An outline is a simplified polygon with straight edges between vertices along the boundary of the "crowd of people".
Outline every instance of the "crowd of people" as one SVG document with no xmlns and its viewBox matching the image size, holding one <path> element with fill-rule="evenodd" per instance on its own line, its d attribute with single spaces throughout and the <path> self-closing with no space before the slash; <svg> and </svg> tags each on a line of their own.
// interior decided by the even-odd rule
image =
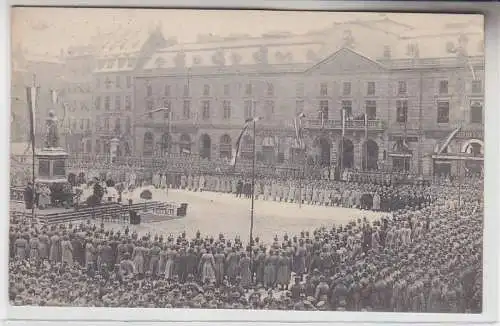
<svg viewBox="0 0 500 326">
<path fill-rule="evenodd" d="M 267 200 L 281 202 L 298 203 L 315 205 L 344 207 L 380 211 L 393 211 L 408 207 L 412 208 L 427 204 L 433 200 L 428 190 L 430 185 L 416 185 L 400 184 L 392 185 L 390 181 L 383 179 L 378 182 L 347 182 L 328 180 L 292 180 L 285 178 L 256 178 L 254 182 L 254 197 L 258 200 Z M 228 174 L 222 175 L 215 174 L 209 175 L 181 175 L 177 176 L 178 181 L 170 186 L 180 189 L 191 191 L 209 191 L 233 194 L 237 197 L 249 198 L 252 193 L 252 179 Z M 165 174 L 157 173 L 152 176 L 153 185 L 157 188 L 166 188 L 168 179 Z"/>
<path fill-rule="evenodd" d="M 277 235 L 272 243 L 264 243 L 257 238 L 248 243 L 239 238 L 228 239 L 223 235 L 194 235 L 138 234 L 129 230 L 115 231 L 87 223 L 77 225 L 41 226 L 28 219 L 12 219 L 10 228 L 9 297 L 13 305 L 133 307 L 169 307 L 259 309 L 418 312 L 480 312 L 482 299 L 482 239 L 483 217 L 482 184 L 464 185 L 460 193 L 456 186 L 442 185 L 419 186 L 411 185 L 387 186 L 383 185 L 351 183 L 341 185 L 313 182 L 304 185 L 306 203 L 308 198 L 308 189 L 312 189 L 311 202 L 330 205 L 338 198 L 341 205 L 358 206 L 358 194 L 380 192 L 380 210 L 383 206 L 383 189 L 400 198 L 386 197 L 392 214 L 371 222 L 362 219 L 343 225 L 334 225 L 293 235 Z M 234 192 L 234 182 L 215 181 L 208 176 L 198 178 L 198 188 L 186 176 L 184 185 L 185 189 Z M 295 192 L 289 197 L 290 190 L 273 192 L 271 184 L 259 179 L 259 198 L 270 200 L 296 200 Z M 338 197 L 323 195 L 328 187 L 342 187 Z M 315 186 L 322 190 L 322 199 L 314 194 Z"/>
</svg>

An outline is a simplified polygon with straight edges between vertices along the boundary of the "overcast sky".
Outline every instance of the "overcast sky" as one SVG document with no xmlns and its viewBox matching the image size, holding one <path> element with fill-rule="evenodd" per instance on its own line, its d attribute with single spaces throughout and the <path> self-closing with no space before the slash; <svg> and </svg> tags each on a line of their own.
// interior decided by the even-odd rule
<svg viewBox="0 0 500 326">
<path fill-rule="evenodd" d="M 147 28 L 161 21 L 163 31 L 166 37 L 176 36 L 180 42 L 194 42 L 198 33 L 211 33 L 223 36 L 233 33 L 244 33 L 256 36 L 269 32 L 280 31 L 287 31 L 293 33 L 304 33 L 310 30 L 325 28 L 336 22 L 356 19 L 367 20 L 380 18 L 381 14 L 369 13 L 296 12 L 262 11 L 219 11 L 147 9 L 45 8 L 13 8 L 12 13 L 12 44 L 22 43 L 25 48 L 31 53 L 41 53 L 58 54 L 60 49 L 76 45 L 85 45 L 93 35 L 112 31 L 128 26 L 135 28 Z M 392 20 L 411 25 L 423 30 L 438 29 L 444 24 L 468 21 L 472 20 L 482 29 L 482 16 L 460 15 L 450 14 L 446 15 L 412 14 L 386 14 Z"/>
</svg>

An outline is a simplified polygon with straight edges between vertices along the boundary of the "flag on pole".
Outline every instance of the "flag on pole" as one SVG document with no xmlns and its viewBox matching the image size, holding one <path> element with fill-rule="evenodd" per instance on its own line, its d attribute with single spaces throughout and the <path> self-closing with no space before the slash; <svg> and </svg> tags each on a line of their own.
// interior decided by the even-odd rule
<svg viewBox="0 0 500 326">
<path fill-rule="evenodd" d="M 466 62 L 468 63 L 468 66 L 471 72 L 473 79 L 474 80 L 476 80 L 476 77 L 475 72 L 473 66 L 470 61 Z"/>
<path fill-rule="evenodd" d="M 321 125 L 321 129 L 325 128 L 324 127 L 324 111 L 322 110 L 320 111 Z"/>
<path fill-rule="evenodd" d="M 345 135 L 345 127 L 346 113 L 344 108 L 343 107 L 341 112 L 342 120 L 342 140 Z"/>
<path fill-rule="evenodd" d="M 258 121 L 262 119 L 261 117 L 257 117 L 253 118 L 249 118 L 245 120 L 245 123 L 237 139 L 235 151 L 234 150 L 231 164 L 233 168 L 236 166 L 237 158 L 238 157 L 240 153 L 241 141 L 243 137 L 244 134 L 250 125 L 250 124 Z"/>
<path fill-rule="evenodd" d="M 294 124 L 296 136 L 296 140 L 299 147 L 300 148 L 304 147 L 303 146 L 302 124 L 302 118 L 306 117 L 304 113 L 299 114 L 294 120 Z"/>
<path fill-rule="evenodd" d="M 38 88 L 34 85 L 26 88 L 27 94 L 28 114 L 30 130 L 30 136 L 29 134 L 32 150 L 34 153 L 35 149 L 35 109 L 37 104 L 36 99 L 37 101 L 37 94 Z"/>
<path fill-rule="evenodd" d="M 364 118 L 364 123 L 365 137 L 367 140 L 368 136 L 368 118 L 366 113 L 365 111 Z"/>
<path fill-rule="evenodd" d="M 58 102 L 58 94 L 57 90 L 53 90 L 55 89 L 51 90 L 51 96 L 53 105 L 56 106 Z"/>
</svg>

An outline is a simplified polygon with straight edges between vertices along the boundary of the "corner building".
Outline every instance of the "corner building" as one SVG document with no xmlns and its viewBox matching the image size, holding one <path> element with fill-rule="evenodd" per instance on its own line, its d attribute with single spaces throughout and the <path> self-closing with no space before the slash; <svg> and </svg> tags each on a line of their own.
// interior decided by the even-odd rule
<svg viewBox="0 0 500 326">
<path fill-rule="evenodd" d="M 458 175 L 461 170 L 478 171 L 482 169 L 484 112 L 483 107 L 484 46 L 482 31 L 458 26 L 450 27 L 445 34 L 417 33 L 408 27 L 397 36 L 371 29 L 369 23 L 348 22 L 324 32 L 320 38 L 315 34 L 300 36 L 265 36 L 261 38 L 229 39 L 171 46 L 156 52 L 135 80 L 135 104 L 134 147 L 137 155 L 154 156 L 166 153 L 192 153 L 211 160 L 229 159 L 232 155 L 238 135 L 246 118 L 256 116 L 265 118 L 257 123 L 256 150 L 258 160 L 285 166 L 302 161 L 304 154 L 295 141 L 294 118 L 304 111 L 303 125 L 307 159 L 323 166 L 375 170 L 404 170 L 418 175 L 447 174 Z M 241 157 L 252 158 L 253 132 L 246 132 L 241 147 Z M 363 43 L 356 42 L 356 33 L 372 33 L 377 42 L 371 45 L 369 37 L 363 36 Z M 148 116 L 145 112 L 167 106 L 172 112 L 159 111 Z M 346 113 L 345 133 L 342 137 L 342 111 Z M 384 20 L 389 29 L 394 23 Z M 365 112 L 369 121 L 365 124 L 363 118 Z"/>
</svg>

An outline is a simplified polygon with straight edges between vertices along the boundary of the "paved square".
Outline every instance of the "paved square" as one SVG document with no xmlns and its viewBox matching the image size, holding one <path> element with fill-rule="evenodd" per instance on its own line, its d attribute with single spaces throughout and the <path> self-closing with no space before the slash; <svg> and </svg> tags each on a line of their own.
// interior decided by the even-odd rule
<svg viewBox="0 0 500 326">
<path fill-rule="evenodd" d="M 249 233 L 251 200 L 246 198 L 237 198 L 231 194 L 208 192 L 194 192 L 174 189 L 170 189 L 167 196 L 166 190 L 152 190 L 154 201 L 171 201 L 181 203 L 188 203 L 187 217 L 160 222 L 142 223 L 136 226 L 130 224 L 129 228 L 140 233 L 177 234 L 184 231 L 190 236 L 194 235 L 198 229 L 204 234 L 216 237 L 220 233 L 233 238 L 238 235 L 244 240 L 248 239 Z M 303 230 L 311 231 L 315 228 L 322 226 L 330 227 L 334 224 L 345 224 L 354 219 L 366 217 L 370 221 L 388 213 L 381 213 L 347 208 L 304 205 L 300 208 L 298 204 L 255 200 L 254 235 L 269 243 L 277 233 L 280 237 L 286 232 L 291 235 L 298 234 Z M 142 201 L 139 197 L 140 190 L 136 190 L 131 196 L 135 202 Z M 122 229 L 126 226 L 113 223 L 106 223 L 106 225 L 115 229 Z M 125 200 L 130 197 L 124 194 Z"/>
</svg>

